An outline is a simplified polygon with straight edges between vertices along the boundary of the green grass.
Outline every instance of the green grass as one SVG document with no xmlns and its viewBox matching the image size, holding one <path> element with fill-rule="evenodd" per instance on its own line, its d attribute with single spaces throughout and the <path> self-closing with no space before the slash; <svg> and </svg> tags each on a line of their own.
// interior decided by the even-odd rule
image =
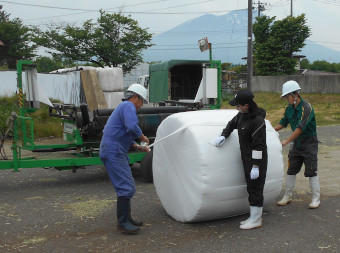
<svg viewBox="0 0 340 253">
<path fill-rule="evenodd" d="M 313 106 L 316 116 L 317 125 L 319 126 L 340 124 L 340 94 L 302 94 L 300 95 Z M 48 114 L 48 106 L 41 103 L 41 109 L 27 116 L 32 117 L 34 122 L 34 138 L 42 138 L 51 136 L 58 137 L 62 137 L 62 127 L 60 118 L 50 117 Z M 267 118 L 274 127 L 283 116 L 284 110 L 287 103 L 285 99 L 281 99 L 280 93 L 255 92 L 255 97 L 254 99 L 258 105 L 267 111 Z M 18 101 L 18 96 L 15 95 L 10 97 L 4 96 L 0 98 L 0 135 L 4 133 L 8 128 L 6 124 L 7 119 L 8 119 L 13 111 L 19 114 Z M 231 107 L 227 102 L 234 97 L 232 94 L 223 93 L 222 98 L 222 108 L 234 109 L 236 107 Z"/>
<path fill-rule="evenodd" d="M 49 114 L 48 110 L 48 106 L 41 103 L 41 109 L 36 111 L 31 115 L 34 120 L 34 132 L 35 138 L 40 138 L 52 136 L 57 137 L 62 137 L 63 135 L 63 130 L 62 123 L 61 119 L 54 117 L 50 117 Z"/>
<path fill-rule="evenodd" d="M 32 118 L 34 123 L 34 138 L 42 138 L 51 136 L 58 137 L 62 137 L 63 131 L 61 123 L 61 119 L 49 116 L 48 106 L 41 103 L 40 106 L 41 108 L 34 112 L 35 113 L 24 115 Z M 8 128 L 8 123 L 7 125 L 8 120 L 13 112 L 19 115 L 18 99 L 18 95 L 14 95 L 9 97 L 5 96 L 0 97 L 0 135 L 2 135 L 6 132 Z M 12 136 L 14 134 L 11 132 L 9 132 L 9 136 Z"/>
<path fill-rule="evenodd" d="M 303 94 L 302 92 L 301 96 L 304 100 L 308 101 L 313 107 L 316 115 L 317 126 L 333 125 L 340 124 L 340 94 Z M 254 94 L 255 96 L 254 101 L 261 107 L 267 111 L 267 115 L 266 119 L 270 121 L 273 126 L 277 124 L 282 117 L 287 103 L 286 99 L 281 99 L 280 93 L 255 92 Z M 223 108 L 236 108 L 230 106 L 228 102 L 230 100 L 223 100 L 222 105 Z"/>
</svg>

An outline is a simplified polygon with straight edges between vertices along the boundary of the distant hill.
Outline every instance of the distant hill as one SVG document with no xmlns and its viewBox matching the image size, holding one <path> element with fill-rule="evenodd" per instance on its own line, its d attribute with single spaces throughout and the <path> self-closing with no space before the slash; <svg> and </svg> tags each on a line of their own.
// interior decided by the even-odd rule
<svg viewBox="0 0 340 253">
<path fill-rule="evenodd" d="M 340 63 L 340 51 L 334 50 L 332 49 L 315 42 L 311 41 L 307 39 L 305 43 L 306 43 L 306 46 L 301 50 L 301 54 L 306 56 L 306 57 L 311 63 L 317 60 L 323 60 L 327 61 L 331 63 Z"/>
<path fill-rule="evenodd" d="M 144 62 L 163 61 L 173 59 L 190 59 L 194 60 L 209 59 L 209 51 L 200 52 L 198 45 L 198 40 L 204 37 L 208 37 L 209 42 L 212 43 L 212 53 L 213 59 L 220 60 L 223 62 L 230 62 L 236 64 L 247 64 L 242 58 L 247 56 L 247 26 L 248 14 L 247 10 L 236 10 L 224 15 L 219 16 L 207 14 L 183 23 L 172 29 L 163 33 L 153 37 L 152 43 L 156 45 L 144 51 Z M 325 60 L 331 62 L 340 62 L 340 52 L 326 47 L 320 44 L 307 40 L 305 48 L 296 54 L 305 55 L 310 62 L 317 60 Z M 253 11 L 253 17 L 256 17 L 258 11 Z"/>
</svg>

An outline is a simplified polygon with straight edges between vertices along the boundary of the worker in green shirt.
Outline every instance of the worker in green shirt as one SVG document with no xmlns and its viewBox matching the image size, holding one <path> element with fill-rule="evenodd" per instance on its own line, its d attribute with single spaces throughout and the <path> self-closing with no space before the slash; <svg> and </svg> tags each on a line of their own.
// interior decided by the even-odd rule
<svg viewBox="0 0 340 253">
<path fill-rule="evenodd" d="M 300 96 L 301 89 L 299 85 L 296 81 L 291 80 L 284 83 L 282 87 L 282 93 L 281 97 L 287 99 L 289 104 L 286 108 L 283 118 L 280 120 L 279 124 L 275 126 L 275 130 L 279 131 L 284 128 L 289 124 L 293 132 L 287 139 L 281 142 L 283 147 L 290 143 L 290 148 L 288 156 L 288 168 L 286 177 L 285 192 L 284 196 L 277 204 L 280 206 L 284 206 L 292 201 L 292 196 L 295 185 L 297 172 L 299 173 L 304 163 L 305 167 L 304 175 L 309 178 L 310 185 L 312 193 L 312 201 L 309 206 L 309 208 L 318 208 L 320 205 L 320 188 L 319 179 L 317 173 L 317 164 L 318 142 L 316 128 L 316 123 L 314 111 L 311 105 Z"/>
</svg>

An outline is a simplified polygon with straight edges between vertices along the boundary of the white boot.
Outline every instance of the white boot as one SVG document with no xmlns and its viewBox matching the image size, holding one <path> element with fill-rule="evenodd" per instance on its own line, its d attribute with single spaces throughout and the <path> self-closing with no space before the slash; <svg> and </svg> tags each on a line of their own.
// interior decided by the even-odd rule
<svg viewBox="0 0 340 253">
<path fill-rule="evenodd" d="M 309 208 L 314 209 L 319 207 L 320 205 L 320 187 L 319 180 L 318 176 L 314 176 L 316 177 L 310 177 L 309 179 L 310 185 L 312 192 L 312 201 L 309 206 Z"/>
<path fill-rule="evenodd" d="M 241 225 L 240 226 L 241 229 L 247 229 L 245 230 L 261 227 L 262 225 L 262 215 L 263 207 L 251 206 L 250 207 L 250 218 L 248 219 L 249 221 Z"/>
<path fill-rule="evenodd" d="M 282 199 L 278 202 L 277 203 L 278 206 L 284 206 L 288 204 L 292 201 L 293 190 L 295 186 L 296 176 L 297 175 L 286 175 L 285 192 L 285 193 Z"/>
<path fill-rule="evenodd" d="M 248 219 L 240 222 L 240 226 L 241 225 L 245 224 L 250 221 L 250 216 Z"/>
</svg>

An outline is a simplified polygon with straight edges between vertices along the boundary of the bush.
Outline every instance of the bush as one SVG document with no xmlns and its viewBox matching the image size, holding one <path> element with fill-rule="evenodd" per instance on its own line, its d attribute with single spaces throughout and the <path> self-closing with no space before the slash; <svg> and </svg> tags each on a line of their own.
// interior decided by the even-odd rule
<svg viewBox="0 0 340 253">
<path fill-rule="evenodd" d="M 41 103 L 41 108 L 33 112 L 35 113 L 24 115 L 32 118 L 34 123 L 34 138 L 40 138 L 52 136 L 57 137 L 62 137 L 63 130 L 61 123 L 61 119 L 49 116 L 48 106 Z M 19 97 L 18 95 L 14 95 L 9 97 L 7 96 L 0 97 L 0 109 L 2 113 L 0 115 L 0 134 L 2 135 L 6 132 L 8 128 L 7 121 L 10 117 L 13 111 L 18 115 L 19 115 L 20 110 L 18 106 L 18 101 Z M 11 131 L 9 136 L 14 136 Z"/>
</svg>

